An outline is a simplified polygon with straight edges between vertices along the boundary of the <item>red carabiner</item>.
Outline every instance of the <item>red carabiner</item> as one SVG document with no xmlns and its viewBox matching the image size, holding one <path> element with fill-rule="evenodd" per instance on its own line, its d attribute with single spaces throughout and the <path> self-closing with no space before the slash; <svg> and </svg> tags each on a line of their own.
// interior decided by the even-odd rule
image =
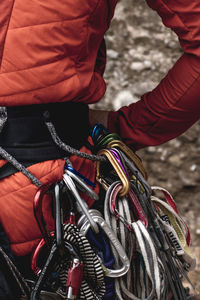
<svg viewBox="0 0 200 300">
<path fill-rule="evenodd" d="M 31 264 L 31 268 L 33 271 L 35 275 L 39 275 L 39 274 L 41 270 L 37 263 L 38 261 L 39 256 L 41 252 L 46 244 L 45 240 L 43 239 L 42 238 L 34 251 L 32 255 Z M 54 236 L 54 232 L 51 232 L 51 236 L 53 237 Z"/>
<path fill-rule="evenodd" d="M 52 184 L 53 183 L 48 183 L 50 184 L 45 184 L 40 187 L 37 192 L 34 199 L 33 204 L 34 215 L 40 230 L 43 238 L 47 246 L 50 247 L 51 245 L 51 235 L 46 223 L 44 219 L 42 208 L 42 204 L 44 195 L 46 194 Z"/>
</svg>

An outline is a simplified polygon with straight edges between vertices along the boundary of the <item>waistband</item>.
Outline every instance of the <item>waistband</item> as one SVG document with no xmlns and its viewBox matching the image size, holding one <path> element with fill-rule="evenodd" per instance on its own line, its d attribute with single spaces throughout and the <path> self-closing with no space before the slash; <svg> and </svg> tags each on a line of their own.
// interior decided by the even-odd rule
<svg viewBox="0 0 200 300">
<path fill-rule="evenodd" d="M 47 116 L 54 125 L 58 135 L 63 142 L 72 147 L 79 150 L 87 141 L 89 134 L 88 105 L 81 103 L 66 102 L 64 103 L 57 103 L 25 106 L 13 107 L 7 107 L 7 113 L 8 119 L 0 135 L 0 144 L 5 150 L 19 161 L 22 162 L 31 162 L 35 163 L 47 160 L 62 158 L 67 156 L 67 153 L 62 150 L 54 143 L 50 134 L 45 124 L 45 121 Z"/>
</svg>

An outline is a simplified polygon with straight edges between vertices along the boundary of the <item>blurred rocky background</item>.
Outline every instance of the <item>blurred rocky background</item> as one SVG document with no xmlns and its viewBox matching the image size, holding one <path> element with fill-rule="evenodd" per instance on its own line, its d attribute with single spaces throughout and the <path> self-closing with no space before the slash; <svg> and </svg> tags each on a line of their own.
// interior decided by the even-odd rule
<svg viewBox="0 0 200 300">
<path fill-rule="evenodd" d="M 116 110 L 122 106 L 138 100 L 142 94 L 152 89 L 157 85 L 180 55 L 182 51 L 179 45 L 177 37 L 172 31 L 164 27 L 159 16 L 147 6 L 144 0 L 120 0 L 116 9 L 115 15 L 110 28 L 106 36 L 108 61 L 105 76 L 108 86 L 105 97 L 94 107 L 101 109 L 112 109 Z M 190 277 L 198 292 L 200 291 L 200 121 L 185 133 L 181 136 L 160 146 L 147 148 L 138 152 L 149 174 L 149 181 L 151 185 L 159 185 L 165 188 L 172 194 L 178 205 L 179 210 L 184 217 L 188 224 L 192 235 L 192 251 L 197 259 L 197 269 L 191 273 Z"/>
</svg>

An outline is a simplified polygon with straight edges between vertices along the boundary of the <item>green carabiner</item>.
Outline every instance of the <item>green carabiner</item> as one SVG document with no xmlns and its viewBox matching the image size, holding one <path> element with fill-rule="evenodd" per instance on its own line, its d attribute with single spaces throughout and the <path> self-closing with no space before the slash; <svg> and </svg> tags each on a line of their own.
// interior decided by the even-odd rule
<svg viewBox="0 0 200 300">
<path fill-rule="evenodd" d="M 101 148 L 102 148 L 108 144 L 109 143 L 113 141 L 118 140 L 116 141 L 120 140 L 120 138 L 118 134 L 114 133 L 110 133 L 103 137 L 97 142 L 96 147 L 100 149 Z"/>
</svg>

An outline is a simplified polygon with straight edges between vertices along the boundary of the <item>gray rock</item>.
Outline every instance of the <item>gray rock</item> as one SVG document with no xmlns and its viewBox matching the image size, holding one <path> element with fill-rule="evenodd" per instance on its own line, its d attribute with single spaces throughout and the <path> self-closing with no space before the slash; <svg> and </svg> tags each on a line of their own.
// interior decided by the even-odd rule
<svg viewBox="0 0 200 300">
<path fill-rule="evenodd" d="M 112 59 L 114 59 L 118 58 L 119 54 L 117 51 L 110 49 L 108 50 L 107 51 L 107 56 Z"/>
<path fill-rule="evenodd" d="M 150 63 L 152 62 L 145 60 L 147 61 L 139 62 L 133 62 L 130 67 L 132 70 L 140 72 L 146 69 L 150 69 L 152 64 Z"/>
<path fill-rule="evenodd" d="M 113 102 L 114 111 L 115 110 L 116 110 L 123 106 L 126 106 L 130 104 L 138 101 L 138 98 L 134 97 L 130 91 L 128 90 L 123 90 L 119 92 L 116 96 Z"/>
</svg>

